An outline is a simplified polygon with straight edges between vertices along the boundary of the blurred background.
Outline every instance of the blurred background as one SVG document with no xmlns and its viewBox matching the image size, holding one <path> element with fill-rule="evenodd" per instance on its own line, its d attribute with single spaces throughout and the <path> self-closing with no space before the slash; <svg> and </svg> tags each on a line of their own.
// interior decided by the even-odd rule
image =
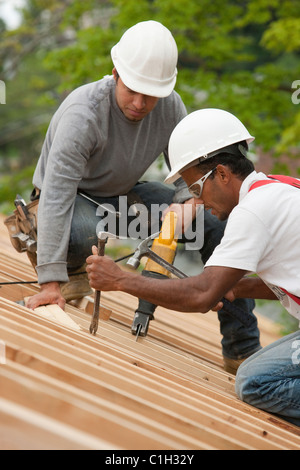
<svg viewBox="0 0 300 470">
<path fill-rule="evenodd" d="M 177 42 L 179 53 L 177 91 L 183 99 L 189 112 L 205 107 L 223 108 L 235 114 L 256 138 L 250 153 L 258 170 L 295 176 L 300 176 L 299 146 L 300 124 L 300 8 L 297 0 L 207 0 L 84 0 L 0 0 L 0 83 L 2 87 L 2 98 L 0 106 L 0 213 L 6 214 L 13 210 L 13 200 L 18 192 L 28 201 L 32 176 L 50 119 L 62 100 L 76 87 L 101 78 L 112 71 L 110 49 L 120 38 L 124 31 L 137 22 L 151 19 L 159 21 L 171 30 Z M 150 171 L 150 176 L 163 179 L 165 170 L 161 159 Z M 188 260 L 189 266 L 193 266 L 193 260 Z"/>
</svg>

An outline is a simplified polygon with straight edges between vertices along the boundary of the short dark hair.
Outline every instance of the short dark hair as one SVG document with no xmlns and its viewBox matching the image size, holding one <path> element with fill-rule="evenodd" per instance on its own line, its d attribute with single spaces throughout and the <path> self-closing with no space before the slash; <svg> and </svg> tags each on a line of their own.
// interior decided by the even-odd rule
<svg viewBox="0 0 300 470">
<path fill-rule="evenodd" d="M 236 150 L 239 150 L 241 144 L 243 147 L 243 153 L 239 151 L 235 151 L 234 153 L 220 153 L 197 164 L 196 167 L 204 173 L 204 174 L 215 168 L 219 164 L 229 167 L 232 173 L 239 177 L 241 179 L 245 179 L 250 173 L 254 171 L 254 166 L 251 160 L 247 159 L 246 153 L 248 146 L 246 142 L 241 142 L 236 144 Z"/>
</svg>

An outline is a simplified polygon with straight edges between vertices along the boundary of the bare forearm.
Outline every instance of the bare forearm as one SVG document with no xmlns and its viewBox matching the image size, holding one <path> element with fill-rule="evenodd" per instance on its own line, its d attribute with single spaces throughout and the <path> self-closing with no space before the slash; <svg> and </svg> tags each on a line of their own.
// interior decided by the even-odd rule
<svg viewBox="0 0 300 470">
<path fill-rule="evenodd" d="M 234 294 L 236 298 L 248 298 L 259 299 L 274 300 L 278 300 L 275 295 L 261 279 L 257 278 L 245 277 L 238 282 L 233 289 Z"/>
<path fill-rule="evenodd" d="M 122 291 L 160 306 L 171 309 L 184 312 L 207 312 L 213 304 L 213 301 L 210 305 L 208 297 L 204 291 L 199 286 L 195 287 L 195 280 L 191 278 L 180 280 L 173 279 L 159 280 L 129 273 L 124 273 L 118 282 L 117 286 L 118 290 Z"/>
<path fill-rule="evenodd" d="M 98 290 L 109 291 L 122 291 L 157 305 L 174 310 L 185 312 L 200 312 L 205 313 L 212 309 L 227 292 L 235 286 L 246 272 L 230 268 L 214 267 L 207 267 L 200 275 L 178 280 L 174 279 L 154 279 L 138 274 L 126 272 L 122 270 L 107 256 L 96 256 L 97 248 L 93 247 L 93 255 L 87 258 L 87 271 L 91 287 Z"/>
</svg>

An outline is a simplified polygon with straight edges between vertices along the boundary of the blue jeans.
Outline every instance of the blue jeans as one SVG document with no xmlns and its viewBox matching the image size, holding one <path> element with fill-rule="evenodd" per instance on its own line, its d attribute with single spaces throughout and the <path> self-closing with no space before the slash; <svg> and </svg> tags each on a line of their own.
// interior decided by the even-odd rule
<svg viewBox="0 0 300 470">
<path fill-rule="evenodd" d="M 300 330 L 276 341 L 250 357 L 239 367 L 236 378 L 236 392 L 240 399 L 251 405 L 276 415 L 300 427 Z"/>
<path fill-rule="evenodd" d="M 96 205 L 77 194 L 72 223 L 68 257 L 68 271 L 71 272 L 79 268 L 84 264 L 86 259 L 91 253 L 91 249 L 92 245 L 97 245 L 96 227 L 102 217 L 96 215 Z M 234 302 L 253 317 L 254 321 L 251 328 L 247 328 L 238 321 L 228 316 L 228 314 L 222 310 L 218 313 L 220 324 L 221 333 L 223 336 L 222 343 L 223 355 L 233 359 L 238 359 L 247 357 L 260 349 L 259 332 L 256 319 L 253 313 L 255 305 L 254 301 L 249 299 L 239 299 Z M 138 202 L 142 200 L 150 213 L 152 204 L 162 205 L 163 204 L 170 205 L 173 201 L 174 193 L 174 189 L 161 183 L 153 182 L 139 183 L 132 189 Z M 214 249 L 220 242 L 223 235 L 226 223 L 220 221 L 205 210 L 204 217 L 204 243 L 200 251 L 203 263 L 210 257 Z M 97 197 L 92 196 L 92 198 L 101 204 L 109 204 L 117 210 L 121 209 L 119 208 L 119 196 L 109 198 Z M 129 224 L 134 218 L 134 216 L 126 218 Z M 149 235 L 153 232 L 153 228 L 149 227 Z"/>
</svg>

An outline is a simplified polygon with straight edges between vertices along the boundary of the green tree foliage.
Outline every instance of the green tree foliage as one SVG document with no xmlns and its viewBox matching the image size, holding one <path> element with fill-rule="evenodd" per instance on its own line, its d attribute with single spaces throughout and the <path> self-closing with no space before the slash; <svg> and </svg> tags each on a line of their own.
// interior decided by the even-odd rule
<svg viewBox="0 0 300 470">
<path fill-rule="evenodd" d="M 1 211 L 11 210 L 16 193 L 21 193 L 28 199 L 31 188 L 31 181 L 35 163 L 39 154 L 45 133 L 53 112 L 56 108 L 59 96 L 55 89 L 59 82 L 59 77 L 44 66 L 45 53 L 52 47 L 57 47 L 59 43 L 59 36 L 51 37 L 51 28 L 54 22 L 43 17 L 43 10 L 47 2 L 29 2 L 23 13 L 23 20 L 21 26 L 15 31 L 7 30 L 4 23 L 0 23 L 0 79 L 6 83 L 6 105 L 0 107 L 0 195 Z M 56 22 L 62 21 L 57 18 Z"/>
<path fill-rule="evenodd" d="M 0 23 L 0 79 L 6 81 L 8 90 L 7 105 L 0 107 L 0 152 L 2 156 L 13 155 L 15 149 L 19 156 L 19 167 L 25 166 L 37 159 L 38 151 L 50 116 L 66 94 L 76 87 L 111 73 L 112 65 L 109 51 L 126 29 L 139 21 L 153 19 L 162 22 L 173 32 L 178 45 L 179 53 L 177 89 L 190 111 L 203 107 L 220 107 L 235 113 L 256 137 L 256 144 L 265 150 L 272 150 L 275 157 L 284 152 L 299 157 L 300 106 L 292 100 L 293 91 L 292 84 L 300 78 L 300 17 L 298 0 L 244 0 L 239 2 L 218 0 L 138 0 L 27 0 L 21 26 L 16 31 L 8 31 Z"/>
<path fill-rule="evenodd" d="M 203 0 L 199 1 L 183 0 L 141 0 L 137 2 L 130 0 L 113 0 L 102 4 L 101 13 L 106 12 L 106 19 L 100 29 L 101 15 L 89 28 L 78 29 L 76 41 L 70 46 L 50 53 L 47 58 L 47 65 L 62 75 L 61 89 L 71 89 L 83 83 L 94 80 L 111 71 L 110 49 L 126 29 L 139 21 L 154 19 L 162 22 L 174 33 L 179 49 L 179 71 L 177 89 L 183 98 L 190 111 L 203 107 L 222 107 L 237 114 L 255 135 L 257 143 L 266 150 L 272 149 L 276 152 L 286 152 L 298 146 L 299 124 L 299 110 L 292 100 L 292 84 L 300 75 L 300 37 L 299 32 L 300 24 L 299 5 L 296 0 L 273 1 L 263 0 L 247 0 L 242 2 L 228 1 L 225 6 L 222 0 Z M 80 21 L 80 15 L 75 20 Z"/>
</svg>

